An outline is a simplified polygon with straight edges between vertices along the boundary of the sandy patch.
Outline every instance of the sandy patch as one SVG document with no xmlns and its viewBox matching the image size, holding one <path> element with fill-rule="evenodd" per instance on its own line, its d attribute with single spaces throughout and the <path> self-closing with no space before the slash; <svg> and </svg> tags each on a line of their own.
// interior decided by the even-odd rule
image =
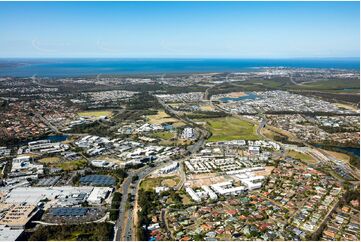
<svg viewBox="0 0 361 242">
<path fill-rule="evenodd" d="M 217 176 L 217 174 L 215 173 L 207 173 L 205 174 L 189 175 L 185 184 L 187 186 L 194 187 L 192 188 L 197 188 L 202 186 L 205 185 L 209 186 L 216 183 L 220 183 L 228 180 L 230 179 L 227 179 L 223 176 Z"/>
<path fill-rule="evenodd" d="M 232 93 L 228 93 L 227 96 L 233 98 L 235 98 L 244 96 L 248 95 L 244 92 L 230 92 Z"/>
<path fill-rule="evenodd" d="M 359 110 L 357 108 L 351 105 L 340 103 L 336 103 L 336 105 L 337 107 L 346 109 L 356 112 Z"/>
</svg>

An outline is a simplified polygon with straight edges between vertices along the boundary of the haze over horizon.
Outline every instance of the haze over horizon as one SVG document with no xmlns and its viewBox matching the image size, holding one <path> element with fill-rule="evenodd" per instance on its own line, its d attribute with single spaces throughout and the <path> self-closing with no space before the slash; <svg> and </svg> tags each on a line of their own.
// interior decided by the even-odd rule
<svg viewBox="0 0 361 242">
<path fill-rule="evenodd" d="M 0 58 L 188 58 L 259 58 L 358 58 L 360 49 L 359 45 L 360 25 L 359 2 L 87 2 L 0 2 Z"/>
</svg>

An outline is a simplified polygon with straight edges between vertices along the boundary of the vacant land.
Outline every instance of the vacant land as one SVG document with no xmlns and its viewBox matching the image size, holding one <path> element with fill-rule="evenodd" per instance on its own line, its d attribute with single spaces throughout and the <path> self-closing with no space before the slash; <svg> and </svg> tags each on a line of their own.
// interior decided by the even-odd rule
<svg viewBox="0 0 361 242">
<path fill-rule="evenodd" d="M 212 142 L 219 141 L 225 141 L 238 139 L 253 140 L 259 139 L 259 136 L 256 135 L 256 127 L 254 124 L 232 117 L 224 117 L 222 118 L 215 118 L 203 120 L 207 122 L 207 126 L 212 134 L 212 136 L 207 140 Z"/>
<path fill-rule="evenodd" d="M 152 178 L 148 178 L 142 181 L 140 185 L 140 189 L 142 189 L 145 191 L 154 191 L 154 188 L 159 186 L 163 186 L 172 187 L 176 186 L 176 184 L 178 184 L 180 180 L 179 177 L 175 176 L 169 176 L 165 177 L 160 177 Z"/>
<path fill-rule="evenodd" d="M 158 113 L 155 115 L 149 115 L 148 118 L 148 122 L 151 124 L 162 124 L 166 123 L 171 124 L 175 127 L 179 127 L 185 124 L 177 119 L 173 118 L 166 113 L 166 112 L 162 110 L 158 110 Z"/>
<path fill-rule="evenodd" d="M 108 110 L 98 110 L 96 111 L 89 111 L 79 112 L 78 115 L 82 117 L 94 117 L 98 118 L 102 116 L 112 117 L 110 116 L 112 116 L 112 112 Z"/>
<path fill-rule="evenodd" d="M 214 111 L 214 107 L 210 105 L 204 104 L 205 105 L 201 105 L 200 108 L 202 111 Z"/>
</svg>

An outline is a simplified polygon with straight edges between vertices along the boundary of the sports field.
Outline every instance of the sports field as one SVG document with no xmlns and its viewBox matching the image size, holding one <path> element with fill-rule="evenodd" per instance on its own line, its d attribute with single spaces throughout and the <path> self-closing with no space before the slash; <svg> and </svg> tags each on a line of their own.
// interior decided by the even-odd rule
<svg viewBox="0 0 361 242">
<path fill-rule="evenodd" d="M 204 120 L 207 122 L 207 126 L 213 135 L 207 140 L 212 142 L 219 141 L 225 141 L 238 139 L 251 140 L 256 140 L 261 138 L 255 133 L 257 128 L 254 124 L 238 119 L 234 117 L 224 117 L 220 118 L 215 118 Z"/>
</svg>

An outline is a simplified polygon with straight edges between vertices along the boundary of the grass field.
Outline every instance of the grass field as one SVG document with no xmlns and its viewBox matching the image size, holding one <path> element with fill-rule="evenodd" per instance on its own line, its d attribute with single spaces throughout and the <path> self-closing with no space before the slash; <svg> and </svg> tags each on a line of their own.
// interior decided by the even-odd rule
<svg viewBox="0 0 361 242">
<path fill-rule="evenodd" d="M 186 205 L 192 204 L 192 200 L 186 195 L 184 194 L 179 195 L 182 197 L 182 202 L 185 206 Z"/>
<path fill-rule="evenodd" d="M 159 186 L 163 186 L 174 187 L 179 182 L 179 178 L 175 176 L 170 176 L 172 177 L 162 177 L 152 178 L 148 178 L 142 181 L 140 185 L 140 189 L 142 189 L 146 191 L 153 191 L 155 187 Z"/>
<path fill-rule="evenodd" d="M 176 186 L 179 181 L 179 179 L 175 178 L 171 178 L 167 179 L 164 179 L 161 183 L 161 185 L 169 187 L 173 187 Z"/>
<path fill-rule="evenodd" d="M 152 134 L 152 137 L 157 138 L 163 139 L 164 140 L 169 140 L 175 137 L 175 133 L 163 131 L 159 132 L 156 132 Z"/>
<path fill-rule="evenodd" d="M 43 158 L 39 160 L 39 163 L 46 164 L 54 164 L 59 163 L 61 159 L 58 157 L 45 157 L 47 158 Z"/>
<path fill-rule="evenodd" d="M 207 122 L 207 126 L 213 135 L 207 140 L 212 142 L 217 141 L 223 141 L 239 139 L 251 140 L 255 140 L 260 138 L 256 133 L 256 127 L 254 124 L 232 117 L 225 117 L 221 118 L 215 118 L 204 120 Z"/>
<path fill-rule="evenodd" d="M 349 162 L 350 160 L 350 156 L 346 154 L 338 152 L 326 150 L 322 150 L 327 153 L 331 156 L 332 156 L 337 159 L 345 162 Z"/>
<path fill-rule="evenodd" d="M 69 171 L 76 170 L 83 167 L 87 164 L 87 161 L 85 160 L 81 159 L 79 160 L 69 161 L 63 162 L 58 164 L 57 167 L 63 169 L 65 171 Z"/>
<path fill-rule="evenodd" d="M 112 116 L 112 112 L 107 110 L 98 110 L 96 111 L 89 111 L 79 112 L 78 115 L 82 117 L 94 117 L 98 118 L 102 116 L 112 117 L 110 116 Z"/>
<path fill-rule="evenodd" d="M 304 161 L 308 163 L 315 163 L 316 161 L 313 157 L 307 154 L 291 150 L 292 151 L 288 151 L 287 156 L 289 156 L 295 159 L 298 159 Z"/>
<path fill-rule="evenodd" d="M 298 89 L 306 89 L 319 90 L 338 89 L 348 89 L 346 88 L 355 89 L 359 89 L 360 87 L 360 82 L 358 79 L 354 79 L 344 80 L 340 79 L 342 80 L 324 80 L 306 83 L 302 85 L 297 86 Z"/>
</svg>

